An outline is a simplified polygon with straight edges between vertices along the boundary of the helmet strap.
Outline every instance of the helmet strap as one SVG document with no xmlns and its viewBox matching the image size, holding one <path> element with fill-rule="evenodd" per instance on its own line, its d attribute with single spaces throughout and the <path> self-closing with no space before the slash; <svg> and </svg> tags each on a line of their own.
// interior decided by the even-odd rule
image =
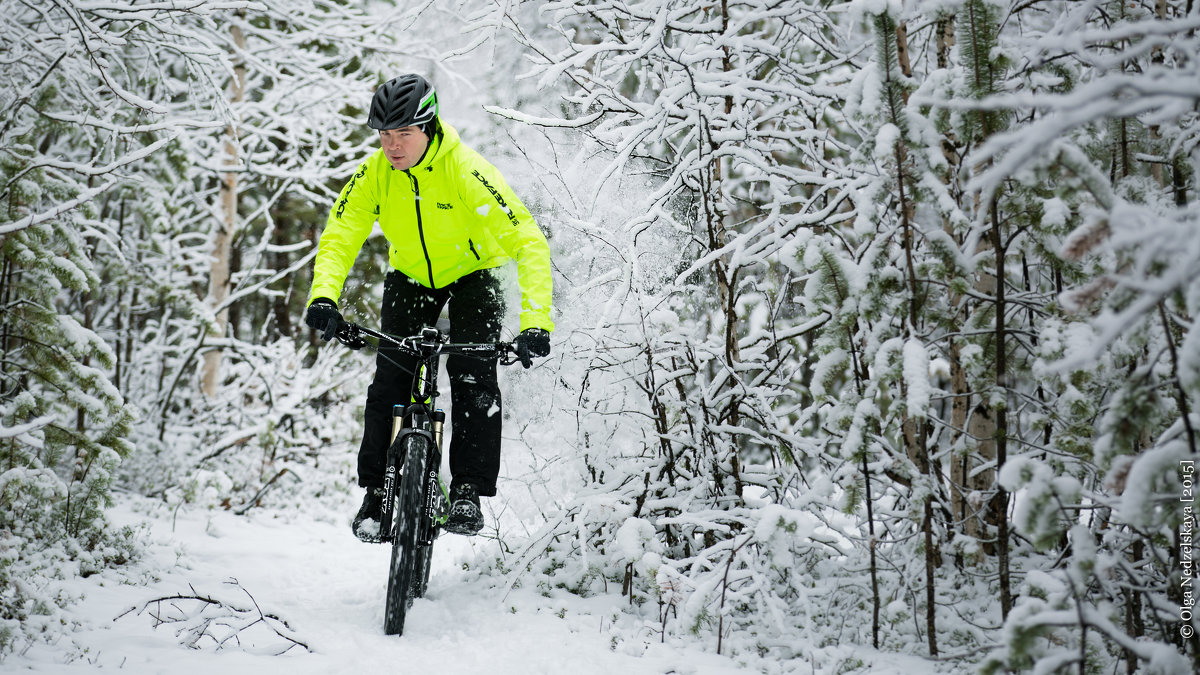
<svg viewBox="0 0 1200 675">
<path fill-rule="evenodd" d="M 441 126 L 439 122 L 439 118 L 436 116 L 421 127 L 422 132 L 425 133 L 431 144 L 434 140 L 436 135 L 441 134 Z"/>
<path fill-rule="evenodd" d="M 420 127 L 421 131 L 427 135 L 428 141 L 425 151 L 414 165 L 415 167 L 421 164 L 435 149 L 435 145 L 440 142 L 443 135 L 440 125 L 435 117 L 433 120 Z"/>
</svg>

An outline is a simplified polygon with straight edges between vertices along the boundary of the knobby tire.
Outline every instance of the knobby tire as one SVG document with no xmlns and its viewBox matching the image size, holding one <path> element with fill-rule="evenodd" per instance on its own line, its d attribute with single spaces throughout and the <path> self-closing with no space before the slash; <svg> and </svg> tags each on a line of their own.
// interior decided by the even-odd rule
<svg viewBox="0 0 1200 675">
<path fill-rule="evenodd" d="M 423 546 L 419 549 L 412 579 L 412 597 L 417 598 L 423 598 L 427 589 L 431 568 L 431 561 L 433 549 L 432 545 Z"/>
<path fill-rule="evenodd" d="M 403 470 L 396 493 L 396 509 L 391 561 L 385 608 L 385 633 L 389 635 L 402 635 L 406 615 L 414 597 L 418 578 L 427 578 L 430 547 L 418 546 L 418 532 L 422 509 L 422 485 L 424 477 L 428 440 L 419 434 L 412 434 L 404 438 Z"/>
</svg>

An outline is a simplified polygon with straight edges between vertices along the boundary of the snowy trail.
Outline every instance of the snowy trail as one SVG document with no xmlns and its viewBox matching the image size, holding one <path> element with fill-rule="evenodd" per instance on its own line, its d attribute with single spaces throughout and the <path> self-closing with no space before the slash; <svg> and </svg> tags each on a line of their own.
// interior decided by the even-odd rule
<svg viewBox="0 0 1200 675">
<path fill-rule="evenodd" d="M 97 667 L 139 673 L 257 673 L 286 671 L 289 675 L 357 673 L 384 668 L 392 673 L 568 673 L 572 675 L 748 672 L 727 658 L 660 644 L 650 637 L 635 644 L 615 641 L 610 630 L 621 598 L 583 599 L 567 595 L 548 597 L 534 590 L 517 589 L 507 594 L 472 571 L 464 571 L 491 541 L 450 536 L 439 539 L 428 598 L 415 602 L 403 638 L 382 635 L 383 593 L 390 550 L 357 542 L 345 524 L 257 514 L 242 518 L 223 511 L 180 512 L 174 519 L 160 505 L 148 516 L 146 502 L 119 505 L 112 515 L 117 524 L 146 523 L 155 542 L 145 567 L 156 569 L 155 579 L 133 584 L 106 573 L 77 582 L 83 599 L 69 610 L 84 628 L 72 636 L 73 645 L 37 646 L 5 665 L 43 672 L 93 672 Z M 190 593 L 195 593 L 250 608 L 247 591 L 263 612 L 281 617 L 311 652 L 298 648 L 277 656 L 289 644 L 261 624 L 242 632 L 242 645 L 217 651 L 210 639 L 198 650 L 180 644 L 187 634 L 180 629 L 204 625 L 196 616 L 199 601 L 177 603 L 192 619 L 185 623 L 156 626 L 151 610 L 125 612 L 160 597 Z"/>
</svg>

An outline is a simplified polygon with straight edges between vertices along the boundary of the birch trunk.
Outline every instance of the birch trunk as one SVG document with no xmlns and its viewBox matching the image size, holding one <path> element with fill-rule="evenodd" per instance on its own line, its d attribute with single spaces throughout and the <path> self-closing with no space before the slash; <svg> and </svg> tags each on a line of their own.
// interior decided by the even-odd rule
<svg viewBox="0 0 1200 675">
<path fill-rule="evenodd" d="M 221 206 L 221 218 L 214 235 L 208 301 L 213 311 L 213 323 L 209 331 L 209 338 L 220 339 L 226 335 L 229 313 L 225 303 L 229 296 L 231 285 L 232 238 L 237 226 L 238 204 L 238 184 L 236 168 L 239 158 L 236 121 L 231 121 L 225 132 L 224 152 L 226 166 L 229 170 L 222 174 L 219 187 L 219 195 Z M 218 347 L 205 351 L 201 380 L 202 391 L 209 398 L 217 395 L 220 382 L 223 360 L 223 351 Z M 237 54 L 234 78 L 230 85 L 230 103 L 235 110 L 244 97 L 245 75 L 244 59 Z M 230 30 L 236 48 L 240 51 L 246 49 L 245 35 L 236 23 Z"/>
</svg>

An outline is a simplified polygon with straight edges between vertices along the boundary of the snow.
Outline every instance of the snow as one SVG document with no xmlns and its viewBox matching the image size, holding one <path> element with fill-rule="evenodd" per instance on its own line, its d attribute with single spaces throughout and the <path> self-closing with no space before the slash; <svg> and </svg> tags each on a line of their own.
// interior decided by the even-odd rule
<svg viewBox="0 0 1200 675">
<path fill-rule="evenodd" d="M 628 561 L 640 560 L 647 552 L 660 553 L 662 548 L 660 543 L 657 539 L 656 530 L 653 524 L 644 519 L 631 517 L 625 520 L 616 533 L 616 541 L 620 554 L 621 559 Z"/>
<path fill-rule="evenodd" d="M 603 111 L 590 114 L 576 120 L 566 120 L 541 116 L 535 116 L 516 110 L 489 105 L 484 105 L 483 109 L 492 114 L 504 117 L 525 124 L 547 127 L 572 128 L 584 127 L 595 122 L 603 116 Z"/>
<path fill-rule="evenodd" d="M 16 438 L 40 429 L 50 424 L 54 421 L 54 415 L 45 415 L 22 424 L 18 424 L 10 427 L 0 424 L 0 439 Z M 0 409 L 3 413 L 7 414 L 7 410 Z M 10 406 L 4 406 L 5 409 Z"/>
<path fill-rule="evenodd" d="M 1153 528 L 1154 513 L 1169 504 L 1174 504 L 1180 489 L 1178 478 L 1178 469 L 1180 462 L 1191 457 L 1186 443 L 1178 440 L 1173 440 L 1158 447 L 1142 452 L 1131 465 L 1126 480 L 1126 486 L 1135 486 L 1140 489 L 1127 489 L 1122 495 L 1120 506 L 1120 516 L 1135 526 Z"/>
<path fill-rule="evenodd" d="M 152 543 L 148 558 L 138 570 L 107 571 L 76 583 L 85 600 L 67 611 L 82 629 L 67 638 L 76 645 L 36 646 L 9 659 L 5 666 L 44 672 L 91 672 L 98 668 L 147 673 L 264 673 L 286 669 L 290 675 L 367 672 L 403 664 L 403 672 L 487 673 L 715 673 L 747 672 L 729 659 L 647 639 L 615 646 L 613 618 L 621 613 L 621 596 L 586 599 L 561 593 L 518 588 L 505 593 L 501 580 L 473 573 L 476 561 L 494 550 L 495 540 L 446 536 L 439 539 L 428 596 L 414 602 L 403 637 L 382 634 L 383 599 L 390 548 L 357 542 L 346 524 L 262 512 L 240 517 L 224 510 L 180 509 L 176 515 L 160 503 L 127 497 L 112 513 L 115 523 L 147 526 Z M 281 618 L 280 631 L 309 647 L 293 646 L 262 624 L 241 632 L 242 642 L 218 649 L 210 639 L 192 650 L 181 644 L 180 628 L 195 629 L 201 619 L 156 627 L 152 608 L 144 605 L 162 596 L 203 595 L 234 605 L 260 607 L 263 613 Z M 198 602 L 174 601 L 171 605 L 183 615 L 196 615 Z"/>
<path fill-rule="evenodd" d="M 524 50 L 493 49 L 493 59 L 469 59 L 484 79 L 443 59 L 433 67 L 447 102 L 502 117 L 499 125 L 477 122 L 477 136 L 506 136 L 520 145 L 540 189 L 530 201 L 554 235 L 565 353 L 575 352 L 553 376 L 514 375 L 519 436 L 545 453 L 505 477 L 526 487 L 533 504 L 496 500 L 507 515 L 496 538 L 442 538 L 429 597 L 416 603 L 404 638 L 380 635 L 388 547 L 361 544 L 347 530 L 356 495 L 319 496 L 345 503 L 252 509 L 244 518 L 214 507 L 242 485 L 259 448 L 300 452 L 327 443 L 274 443 L 281 422 L 309 414 L 309 386 L 285 387 L 268 367 L 243 401 L 271 396 L 271 411 L 260 419 L 225 419 L 221 408 L 194 418 L 239 431 L 194 436 L 216 440 L 214 455 L 246 443 L 245 454 L 133 481 L 159 500 L 123 495 L 112 517 L 145 533 L 146 557 L 110 570 L 111 556 L 89 556 L 82 572 L 66 552 L 43 555 L 50 577 L 12 575 L 27 605 L 69 598 L 64 612 L 35 616 L 52 642 L 20 650 L 4 667 L 50 672 L 117 669 L 133 672 L 389 671 L 646 673 L 953 672 L 992 647 L 1042 673 L 1074 660 L 1073 627 L 1142 657 L 1144 672 L 1188 672 L 1171 646 L 1126 636 L 1108 617 L 1120 615 L 1121 570 L 1106 553 L 1170 527 L 1180 461 L 1196 452 L 1182 441 L 1169 396 L 1157 395 L 1133 455 L 1116 424 L 1114 363 L 1165 376 L 1169 332 L 1142 329 L 1156 309 L 1180 330 L 1178 373 L 1186 395 L 1200 380 L 1200 339 L 1188 331 L 1200 305 L 1195 212 L 1146 201 L 1139 187 L 1170 196 L 1144 174 L 1119 185 L 1104 174 L 1103 121 L 1136 118 L 1173 142 L 1135 160 L 1156 165 L 1194 137 L 1195 60 L 1191 36 L 1196 20 L 1108 22 L 1086 17 L 1096 3 L 1058 3 L 1064 17 L 1026 23 L 1040 8 L 1003 19 L 1007 36 L 991 53 L 1014 63 L 997 93 L 980 103 L 960 62 L 931 72 L 932 19 L 961 10 L 961 0 L 857 0 L 801 20 L 834 62 L 787 63 L 775 13 L 788 7 L 747 5 L 723 36 L 712 13 L 673 15 L 660 3 L 629 19 L 607 7 L 546 6 L 542 27 L 557 38 L 606 23 L 614 30 L 543 50 L 530 72 Z M 1012 492 L 1013 524 L 1048 557 L 1019 546 L 1013 567 L 1026 587 L 1002 630 L 991 588 L 947 564 L 937 572 L 939 625 L 951 641 L 940 662 L 866 649 L 864 551 L 884 553 L 884 644 L 895 651 L 922 651 L 917 537 L 891 535 L 916 522 L 904 503 L 921 503 L 894 443 L 897 382 L 909 417 L 930 417 L 939 465 L 961 457 L 972 464 L 965 502 L 977 511 L 990 494 L 989 471 Z M 293 180 L 309 201 L 358 154 L 337 109 L 362 104 L 370 88 L 324 80 L 321 62 L 308 61 L 299 98 L 326 103 L 301 117 L 273 95 L 251 106 L 221 105 L 218 117 L 243 120 L 247 196 L 262 188 L 252 175 Z M 137 130 L 83 96 L 68 115 L 27 104 L 22 124 L 39 115 L 120 136 L 157 132 L 121 151 L 41 156 L 41 165 L 95 179 L 139 164 L 178 136 L 199 170 L 212 169 L 214 135 L 181 133 L 213 122 L 186 120 L 181 110 Z M 1014 253 L 1034 263 L 1014 324 L 1014 356 L 1030 345 L 1043 359 L 1033 380 L 1014 357 L 996 387 L 981 379 L 995 364 L 982 323 L 938 307 L 991 307 L 985 218 L 1003 212 Z M 692 450 L 701 436 L 682 422 L 689 407 L 717 410 L 730 400 L 752 412 L 704 421 L 719 440 L 749 438 L 736 483 L 749 479 L 747 503 L 708 507 L 696 495 L 722 496 L 723 446 L 712 457 L 715 482 L 665 480 L 653 440 Z M 906 284 L 894 247 L 898 198 L 891 182 L 899 143 L 916 173 L 914 262 L 929 292 L 919 326 L 908 325 L 876 291 Z M 903 132 L 890 122 L 882 85 L 894 68 L 872 63 L 872 15 L 908 21 L 916 69 Z M 716 312 L 673 304 L 714 288 L 691 280 L 724 265 L 738 271 L 739 371 L 718 362 Z M 95 190 L 76 180 L 58 205 L 35 181 L 19 180 L 20 204 L 0 234 L 38 228 L 143 176 L 135 172 Z M 76 467 L 17 469 L 0 476 L 19 496 L 0 505 L 38 515 Z M 694 241 L 689 202 L 709 177 L 724 205 L 757 205 L 747 220 L 731 209 L 726 242 Z M 128 364 L 161 363 L 158 393 L 125 384 L 133 408 L 166 416 L 186 395 L 160 391 L 179 344 L 162 319 L 160 343 Z M 1008 463 L 975 459 L 990 422 L 958 428 L 957 411 L 1003 405 L 1014 400 Z M 102 419 L 121 394 L 97 366 L 78 366 L 62 403 Z M 53 453 L 43 400 L 29 395 L 0 426 L 0 439 Z M 108 243 L 94 270 L 81 255 L 51 253 L 49 290 L 94 290 L 102 262 L 119 262 L 125 248 Z M 67 316 L 58 337 L 80 356 L 114 360 L 106 341 L 130 326 L 103 320 L 97 334 Z M 617 158 L 604 166 L 570 159 L 575 144 L 529 143 L 529 124 L 596 140 Z M 983 108 L 1037 112 L 976 144 L 962 134 L 965 114 Z M 206 232 L 164 232 L 191 285 L 207 260 Z M 413 36 L 405 51 L 431 58 L 458 26 L 438 18 L 439 30 L 375 31 Z M 991 559 L 957 519 L 946 519 L 940 544 L 982 563 Z M 867 538 L 853 485 L 870 488 L 887 536 Z M 475 32 L 526 20 L 501 9 L 470 8 Z M 307 430 L 318 440 L 343 438 L 354 419 L 330 415 Z M 36 557 L 0 526 L 0 565 Z M 1041 69 L 1062 48 L 1080 52 L 1077 77 Z M 190 463 L 186 448 L 148 444 L 131 457 L 128 474 L 159 451 Z M 284 469 L 305 489 L 332 467 L 322 461 Z M 666 410 L 667 431 L 644 424 L 641 391 Z M 97 315 L 124 316 L 123 295 L 94 293 Z M 675 535 L 706 549 L 688 561 L 659 542 Z M 117 74 L 122 50 L 88 50 L 92 64 Z M 259 79 L 296 52 L 272 47 L 280 62 L 259 51 Z M 1063 317 L 1038 269 L 1059 271 Z M 263 140 L 315 151 L 298 153 L 250 153 Z M 105 448 L 88 480 L 102 485 L 115 451 Z M 1034 228 L 1008 218 L 1040 202 L 1043 216 Z M 265 277 L 239 287 L 226 303 L 267 291 Z M 257 344 L 230 374 L 246 378 L 259 362 Z M 150 104 L 118 83 L 112 93 L 135 110 Z M 1156 38 L 1176 38 L 1164 58 L 1144 61 Z M 575 94 L 551 81 L 563 74 L 589 76 Z M 320 36 L 324 52 L 354 32 L 340 27 Z M 1103 529 L 1091 532 L 1076 521 L 1107 511 Z M 278 280 L 310 264 L 311 256 L 269 273 Z M 26 247 L 13 257 L 20 268 L 46 252 Z M 640 595 L 616 590 L 627 567 Z M 1154 591 L 1136 606 L 1160 609 L 1166 596 Z M 303 250 L 264 240 L 257 253 Z M 216 316 L 210 297 L 195 309 L 204 321 Z M 1156 577 L 1138 573 L 1127 580 L 1151 590 Z M 98 239 L 108 242 L 118 229 L 97 221 Z M 483 44 L 464 33 L 457 56 Z M 645 150 L 673 171 L 642 165 Z M 548 109 L 580 116 L 558 120 L 534 113 Z M 202 52 L 224 65 L 219 41 Z M 519 101 L 528 111 L 476 104 Z M 1106 494 L 1091 489 L 1107 464 Z M 1012 185 L 991 208 L 989 196 L 998 185 Z M 1078 263 L 1061 270 L 1046 250 Z M 75 213 L 75 226 L 109 217 Z M 948 345 L 962 381 L 951 384 Z M 1070 629 L 1031 639 L 1042 625 Z M 181 80 L 160 86 L 187 99 Z M 1128 63 L 1148 65 L 1130 80 Z M 776 440 L 792 466 L 776 461 Z M 753 460 L 770 453 L 771 472 Z M 595 496 L 573 495 L 585 481 Z M 1006 17 L 1007 2 L 987 0 Z"/>
<path fill-rule="evenodd" d="M 445 536 L 438 539 L 428 596 L 413 603 L 403 637 L 383 635 L 383 593 L 391 549 L 357 542 L 347 525 L 355 505 L 349 496 L 341 514 L 286 513 L 257 510 L 240 517 L 227 510 L 170 505 L 124 494 L 110 513 L 113 524 L 144 528 L 149 545 L 142 561 L 69 582 L 81 600 L 64 613 L 79 626 L 52 645 L 35 645 L 6 659 L 4 672 L 84 673 L 102 669 L 134 673 L 229 674 L 287 671 L 291 675 L 370 672 L 374 671 L 509 674 L 570 673 L 574 675 L 643 674 L 830 673 L 848 660 L 862 662 L 873 674 L 935 673 L 934 664 L 917 657 L 883 653 L 859 646 L 809 647 L 813 661 L 742 660 L 713 653 L 711 645 L 667 639 L 628 613 L 628 599 L 617 592 L 586 599 L 560 589 L 508 587 L 507 579 L 483 568 L 499 552 L 496 538 Z M 623 540 L 631 555 L 653 546 L 638 519 L 630 519 Z M 784 520 L 810 528 L 806 514 L 774 509 L 762 525 L 773 528 Z M 250 611 L 237 627 L 251 623 L 260 610 L 267 618 L 239 631 L 230 628 L 231 606 Z M 224 603 L 225 607 L 178 599 L 156 605 L 155 600 L 175 596 L 201 596 Z M 156 626 L 156 617 L 179 620 Z M 216 639 L 236 635 L 219 648 Z"/>
<path fill-rule="evenodd" d="M 850 11 L 858 18 L 864 15 L 879 15 L 886 12 L 895 15 L 899 14 L 902 8 L 902 3 L 898 0 L 857 0 L 851 3 Z"/>
<path fill-rule="evenodd" d="M 918 339 L 910 338 L 903 345 L 903 373 L 907 388 L 907 410 L 909 415 L 915 418 L 925 418 L 928 409 L 932 391 L 929 379 L 930 373 L 930 356 L 924 345 Z"/>
<path fill-rule="evenodd" d="M 877 133 L 875 141 L 875 161 L 883 164 L 894 160 L 895 156 L 895 149 L 897 144 L 900 140 L 900 129 L 893 124 L 888 123 L 881 126 Z"/>
</svg>

